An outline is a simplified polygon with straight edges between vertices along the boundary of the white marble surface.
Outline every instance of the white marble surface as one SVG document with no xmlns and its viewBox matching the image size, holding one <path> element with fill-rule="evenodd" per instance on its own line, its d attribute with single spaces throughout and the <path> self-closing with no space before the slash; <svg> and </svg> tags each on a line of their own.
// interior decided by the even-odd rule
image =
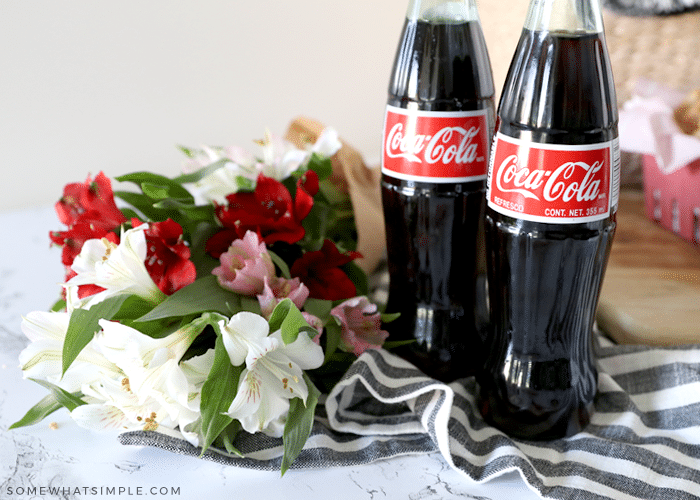
<svg viewBox="0 0 700 500">
<path fill-rule="evenodd" d="M 390 499 L 431 500 L 460 498 L 488 500 L 509 499 L 525 500 L 538 498 L 514 472 L 478 485 L 450 468 L 439 454 L 400 457 L 362 466 L 316 470 L 290 471 L 282 478 L 276 473 L 233 468 L 156 449 L 118 445 L 115 435 L 88 431 L 75 425 L 66 411 L 61 410 L 35 426 L 12 430 L 7 428 L 47 393 L 44 389 L 22 378 L 16 358 L 27 342 L 20 329 L 21 316 L 31 311 L 48 309 L 58 297 L 60 289 L 57 285 L 63 277 L 59 248 L 49 248 L 48 231 L 61 229 L 51 206 L 0 215 L 1 240 L 0 249 L 0 499 L 47 499 L 122 498 L 144 496 L 167 498 L 299 499 L 311 500 L 332 498 L 336 500 Z"/>
</svg>

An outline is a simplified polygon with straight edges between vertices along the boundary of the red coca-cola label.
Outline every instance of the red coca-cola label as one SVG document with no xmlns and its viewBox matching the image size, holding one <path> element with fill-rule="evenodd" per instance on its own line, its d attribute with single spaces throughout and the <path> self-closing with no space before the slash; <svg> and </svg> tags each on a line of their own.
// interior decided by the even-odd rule
<svg viewBox="0 0 700 500">
<path fill-rule="evenodd" d="M 486 110 L 451 112 L 410 111 L 405 109 L 387 106 L 383 138 L 382 172 L 387 175 L 403 179 L 430 182 L 464 182 L 486 179 L 488 168 L 489 125 Z"/>
<path fill-rule="evenodd" d="M 514 139 L 498 133 L 494 141 L 488 179 L 487 197 L 488 205 L 497 212 L 514 217 L 533 221 L 553 223 L 578 223 L 599 220 L 609 217 L 616 196 L 613 192 L 613 168 L 620 167 L 614 156 L 618 154 L 613 141 L 586 145 L 557 145 L 533 143 Z"/>
</svg>

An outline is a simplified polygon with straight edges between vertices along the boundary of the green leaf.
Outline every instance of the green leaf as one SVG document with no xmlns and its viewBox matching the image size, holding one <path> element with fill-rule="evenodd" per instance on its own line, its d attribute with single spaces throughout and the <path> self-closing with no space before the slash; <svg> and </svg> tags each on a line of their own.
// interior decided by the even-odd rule
<svg viewBox="0 0 700 500">
<path fill-rule="evenodd" d="M 236 182 L 239 192 L 253 192 L 256 186 L 255 181 L 240 175 L 236 176 Z"/>
<path fill-rule="evenodd" d="M 192 173 L 179 176 L 174 179 L 174 181 L 182 184 L 189 183 L 195 183 L 210 175 L 232 160 L 224 158 L 202 168 Z M 191 157 L 191 150 L 180 147 L 180 149 L 186 154 Z"/>
<path fill-rule="evenodd" d="M 121 182 L 132 182 L 140 186 L 144 194 L 154 199 L 159 200 L 170 198 L 182 200 L 186 200 L 193 203 L 194 199 L 187 189 L 184 188 L 178 180 L 173 180 L 161 175 L 150 172 L 137 172 L 128 174 L 115 178 Z"/>
<path fill-rule="evenodd" d="M 291 299 L 285 298 L 276 305 L 268 321 L 270 327 L 270 331 L 273 332 L 280 329 L 292 305 L 294 305 Z"/>
<path fill-rule="evenodd" d="M 316 405 L 317 407 L 320 392 L 306 374 L 304 374 L 304 379 L 308 387 L 309 393 L 305 404 L 300 398 L 295 398 L 290 401 L 290 406 L 284 431 L 283 436 L 284 453 L 281 466 L 281 473 L 283 476 L 302 450 L 312 430 Z"/>
<path fill-rule="evenodd" d="M 170 194 L 168 186 L 164 186 L 155 184 L 147 183 L 142 183 L 141 188 L 144 194 L 149 197 L 156 200 L 161 200 L 168 199 Z"/>
<path fill-rule="evenodd" d="M 52 392 L 46 396 L 27 412 L 24 417 L 10 426 L 9 429 L 11 429 L 33 425 L 40 422 L 46 417 L 62 407 Z"/>
<path fill-rule="evenodd" d="M 400 317 L 402 313 L 385 313 L 381 314 L 381 321 L 384 323 L 390 323 L 394 321 Z"/>
<path fill-rule="evenodd" d="M 202 422 L 202 431 L 204 438 L 202 449 L 202 455 L 220 434 L 232 423 L 233 419 L 225 414 L 234 398 L 237 390 L 239 378 L 243 368 L 242 366 L 235 367 L 231 365 L 230 359 L 224 346 L 222 336 L 218 335 L 215 345 L 215 358 L 207 379 L 202 387 L 200 407 Z"/>
<path fill-rule="evenodd" d="M 92 306 L 88 310 L 80 309 L 75 309 L 71 315 L 63 346 L 62 357 L 62 369 L 64 374 L 86 345 L 93 339 L 96 332 L 100 330 L 99 321 L 101 319 L 111 320 L 119 311 L 124 302 L 130 297 L 127 295 L 119 295 L 105 300 Z"/>
<path fill-rule="evenodd" d="M 197 205 L 173 198 L 167 198 L 156 203 L 152 206 L 159 209 L 173 211 L 173 210 L 177 211 L 195 223 L 213 221 L 214 215 L 214 208 L 210 205 Z"/>
<path fill-rule="evenodd" d="M 221 313 L 228 316 L 241 309 L 241 296 L 223 288 L 219 285 L 215 276 L 208 275 L 177 291 L 168 297 L 149 312 L 136 320 L 140 322 L 192 315 L 196 315 L 209 311 Z"/>
<path fill-rule="evenodd" d="M 191 260 L 195 265 L 198 278 L 211 276 L 211 271 L 220 264 L 219 260 L 212 257 L 206 253 L 206 243 L 210 237 L 222 229 L 214 223 L 201 222 L 191 228 L 190 239 Z"/>
<path fill-rule="evenodd" d="M 307 165 L 307 168 L 316 172 L 318 176 L 320 181 L 322 181 L 327 178 L 332 174 L 332 162 L 330 158 L 313 153 Z"/>
<path fill-rule="evenodd" d="M 368 295 L 369 289 L 368 280 L 366 274 L 354 261 L 342 266 L 342 269 L 354 283 L 356 287 L 356 296 L 363 296 Z"/>
<path fill-rule="evenodd" d="M 352 210 L 352 206 L 349 195 L 345 192 L 342 191 L 328 179 L 320 181 L 319 188 L 323 200 L 326 204 L 330 205 L 339 210 L 342 210 L 343 208 Z"/>
<path fill-rule="evenodd" d="M 285 298 L 277 304 L 270 317 L 269 322 L 271 333 L 281 329 L 282 340 L 285 344 L 289 344 L 295 341 L 302 330 L 306 331 L 315 332 L 315 330 L 310 326 L 294 303 L 289 298 Z"/>
<path fill-rule="evenodd" d="M 164 320 L 158 320 L 146 322 L 137 322 L 136 320 L 150 312 L 153 308 L 154 304 L 137 296 L 128 296 L 117 313 L 112 318 L 113 321 L 117 321 L 138 331 L 153 338 L 161 338 L 176 330 L 179 325 L 175 322 Z"/>
<path fill-rule="evenodd" d="M 242 429 L 241 423 L 234 419 L 220 434 L 214 443 L 219 449 L 223 448 L 228 452 L 237 456 L 243 458 L 244 454 L 235 447 L 233 443 L 236 438 Z"/>
<path fill-rule="evenodd" d="M 118 311 L 112 318 L 122 320 L 125 319 L 136 319 L 146 314 L 154 307 L 153 303 L 135 295 L 124 296 L 126 297 Z"/>
<path fill-rule="evenodd" d="M 153 207 L 154 200 L 143 194 L 127 191 L 115 191 L 114 196 L 121 199 L 132 206 L 146 217 L 146 219 L 153 221 L 159 221 L 167 219 L 163 210 Z"/>
<path fill-rule="evenodd" d="M 305 231 L 304 241 L 309 243 L 314 242 L 322 242 L 325 238 L 330 217 L 332 215 L 329 207 L 315 202 L 309 214 L 302 221 L 302 225 Z"/>
<path fill-rule="evenodd" d="M 193 158 L 194 156 L 194 151 L 186 146 L 178 145 L 177 148 L 184 154 L 189 158 Z"/>
<path fill-rule="evenodd" d="M 36 379 L 29 379 L 50 390 L 57 403 L 71 411 L 78 407 L 87 404 L 81 399 L 82 393 L 69 393 L 60 387 L 49 382 Z"/>
<path fill-rule="evenodd" d="M 279 268 L 281 272 L 283 277 L 287 279 L 291 279 L 291 274 L 288 266 L 284 260 L 280 256 L 273 252 L 268 249 L 268 253 L 271 258 L 273 263 Z"/>
<path fill-rule="evenodd" d="M 260 315 L 262 314 L 260 303 L 256 297 L 248 296 L 239 296 L 240 302 L 239 310 L 235 312 L 245 311 L 254 313 Z"/>
<path fill-rule="evenodd" d="M 327 227 L 325 237 L 337 243 L 347 250 L 357 250 L 357 236 L 358 238 L 354 217 L 350 216 L 344 217 L 338 217 L 339 213 L 336 212 L 336 216 L 333 220 L 331 224 Z"/>
<path fill-rule="evenodd" d="M 337 350 L 341 342 L 342 333 L 342 329 L 337 319 L 333 318 L 325 325 L 325 343 L 326 341 L 324 364 L 330 360 Z"/>
<path fill-rule="evenodd" d="M 51 308 L 50 311 L 54 312 L 58 312 L 65 311 L 66 309 L 66 303 L 65 299 L 61 298 L 56 301 Z"/>
<path fill-rule="evenodd" d="M 411 340 L 393 341 L 386 341 L 382 346 L 383 349 L 389 350 L 401 347 L 405 345 L 416 343 L 418 341 L 415 339 L 409 339 Z"/>
<path fill-rule="evenodd" d="M 333 306 L 333 302 L 329 300 L 318 299 L 312 298 L 308 298 L 304 305 L 304 310 L 308 313 L 319 318 L 324 324 L 328 322 L 331 318 L 331 311 Z"/>
<path fill-rule="evenodd" d="M 233 420 L 219 436 L 215 444 L 220 447 L 222 446 L 228 452 L 242 458 L 245 456 L 234 446 L 233 442 L 235 438 L 239 433 L 241 431 L 242 427 L 239 421 Z"/>
</svg>

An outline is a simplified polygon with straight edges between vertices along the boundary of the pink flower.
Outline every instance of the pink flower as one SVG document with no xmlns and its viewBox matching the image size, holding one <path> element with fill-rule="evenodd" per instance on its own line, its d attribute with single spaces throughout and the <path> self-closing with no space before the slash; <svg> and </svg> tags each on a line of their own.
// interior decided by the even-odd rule
<svg viewBox="0 0 700 500">
<path fill-rule="evenodd" d="M 289 280 L 279 277 L 267 278 L 265 276 L 263 293 L 258 295 L 257 297 L 261 307 L 263 316 L 266 318 L 270 317 L 276 305 L 283 299 L 288 298 L 294 303 L 297 308 L 301 309 L 309 295 L 309 289 L 297 278 Z"/>
<path fill-rule="evenodd" d="M 331 310 L 331 314 L 341 322 L 341 342 L 345 350 L 350 351 L 358 356 L 368 349 L 380 348 L 388 336 L 388 332 L 381 329 L 381 316 L 377 310 L 377 306 L 369 301 L 366 296 L 352 298 L 343 302 Z"/>
<path fill-rule="evenodd" d="M 304 311 L 302 311 L 302 315 L 307 322 L 312 328 L 316 329 L 319 333 L 312 340 L 315 344 L 320 345 L 320 339 L 324 329 L 323 321 L 318 317 Z"/>
<path fill-rule="evenodd" d="M 233 241 L 226 252 L 220 255 L 220 265 L 213 270 L 212 274 L 216 275 L 220 286 L 229 290 L 249 296 L 260 294 L 264 289 L 266 279 L 271 279 L 275 277 L 275 268 L 264 242 L 261 241 L 256 233 L 249 230 L 242 238 Z"/>
</svg>

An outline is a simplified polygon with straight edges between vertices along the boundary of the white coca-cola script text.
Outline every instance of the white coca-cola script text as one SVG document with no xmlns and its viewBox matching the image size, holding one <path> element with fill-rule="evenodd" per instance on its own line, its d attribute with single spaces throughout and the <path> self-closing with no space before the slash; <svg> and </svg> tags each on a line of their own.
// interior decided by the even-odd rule
<svg viewBox="0 0 700 500">
<path fill-rule="evenodd" d="M 440 162 L 446 165 L 451 163 L 462 164 L 471 164 L 478 160 L 478 144 L 473 141 L 479 135 L 480 127 L 474 126 L 468 129 L 458 126 L 442 128 L 433 135 L 409 134 L 404 134 L 404 124 L 396 123 L 391 129 L 387 137 L 385 147 L 386 155 L 390 158 L 401 158 L 413 162 L 433 164 Z"/>
<path fill-rule="evenodd" d="M 538 192 L 548 202 L 552 202 L 561 198 L 565 203 L 574 199 L 579 202 L 596 200 L 600 193 L 601 181 L 597 174 L 603 169 L 604 164 L 601 160 L 589 165 L 584 162 L 565 162 L 553 170 L 532 169 L 518 166 L 518 155 L 510 155 L 499 165 L 494 177 L 497 188 L 502 192 L 516 192 L 527 198 L 539 200 Z M 583 177 L 575 175 L 577 170 L 585 172 Z"/>
</svg>

